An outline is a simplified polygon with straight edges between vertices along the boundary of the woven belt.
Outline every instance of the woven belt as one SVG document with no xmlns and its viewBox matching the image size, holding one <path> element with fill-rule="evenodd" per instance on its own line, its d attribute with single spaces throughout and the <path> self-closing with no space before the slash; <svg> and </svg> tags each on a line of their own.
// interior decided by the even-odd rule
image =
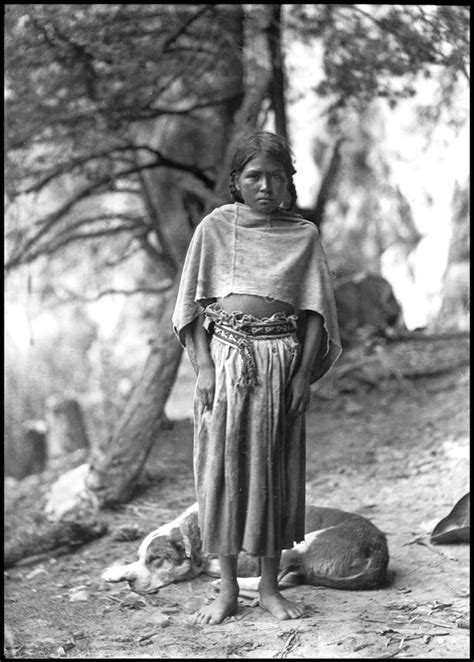
<svg viewBox="0 0 474 662">
<path fill-rule="evenodd" d="M 244 325 L 241 329 L 237 330 L 225 325 L 214 322 L 213 327 L 213 332 L 216 338 L 238 349 L 242 358 L 243 365 L 242 374 L 237 383 L 238 386 L 244 384 L 248 389 L 260 384 L 257 374 L 257 369 L 252 344 L 252 340 L 260 340 L 287 337 L 294 333 L 294 325 L 290 322 L 281 322 L 267 324 L 261 323 Z"/>
</svg>

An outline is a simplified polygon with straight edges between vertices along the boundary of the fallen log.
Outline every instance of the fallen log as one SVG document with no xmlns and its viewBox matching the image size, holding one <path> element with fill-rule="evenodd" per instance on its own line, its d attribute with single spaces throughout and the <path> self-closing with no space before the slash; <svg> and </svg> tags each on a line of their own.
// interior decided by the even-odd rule
<svg viewBox="0 0 474 662">
<path fill-rule="evenodd" d="M 441 332 L 427 332 L 423 330 L 414 330 L 412 331 L 398 331 L 387 335 L 387 341 L 392 342 L 425 341 L 425 342 L 434 341 L 441 341 L 461 339 L 470 339 L 470 331 L 462 330 L 456 330 Z"/>
<path fill-rule="evenodd" d="M 401 366 L 398 364 L 385 361 L 379 357 L 375 356 L 373 357 L 365 357 L 346 364 L 335 370 L 336 377 L 341 378 L 357 372 L 361 374 L 356 375 L 360 380 L 375 384 L 382 380 L 393 377 L 397 378 L 415 379 L 438 376 L 457 370 L 457 369 L 470 364 L 470 360 L 468 356 L 459 359 L 451 363 L 443 365 L 423 365 L 418 368 L 415 366 Z"/>
<path fill-rule="evenodd" d="M 65 548 L 70 551 L 104 535 L 107 531 L 107 526 L 105 522 L 96 518 L 91 520 L 71 519 L 52 522 L 45 520 L 33 527 L 31 525 L 15 531 L 10 539 L 5 542 L 4 563 L 4 568 L 9 568 L 26 558 L 43 554 L 61 548 L 63 554 Z"/>
<path fill-rule="evenodd" d="M 453 371 L 470 364 L 469 337 L 464 334 L 424 337 L 424 342 L 420 342 L 421 338 L 412 338 L 413 344 L 406 338 L 401 343 L 395 342 L 375 345 L 368 354 L 364 347 L 358 347 L 347 351 L 336 365 L 334 370 L 335 380 L 358 373 L 362 380 L 369 379 L 375 383 L 393 377 L 398 378 L 414 379 L 437 376 Z M 455 338 L 455 343 L 449 342 Z"/>
</svg>

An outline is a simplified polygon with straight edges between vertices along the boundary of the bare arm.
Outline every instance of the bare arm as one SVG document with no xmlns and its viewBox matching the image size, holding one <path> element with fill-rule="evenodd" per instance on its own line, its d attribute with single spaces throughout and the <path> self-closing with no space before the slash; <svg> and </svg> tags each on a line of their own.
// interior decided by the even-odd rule
<svg viewBox="0 0 474 662">
<path fill-rule="evenodd" d="M 196 392 L 198 396 L 203 402 L 204 406 L 211 407 L 213 402 L 215 386 L 215 367 L 210 353 L 209 342 L 209 336 L 203 325 L 204 318 L 204 314 L 200 314 L 190 325 L 190 330 L 195 350 L 198 373 L 196 387 Z"/>
<path fill-rule="evenodd" d="M 299 366 L 297 371 L 306 374 L 309 379 L 313 364 L 321 343 L 323 335 L 323 319 L 321 315 L 312 311 L 307 311 L 307 320 L 305 334 L 303 341 L 303 350 Z"/>
<path fill-rule="evenodd" d="M 302 353 L 299 365 L 290 383 L 288 391 L 288 412 L 290 416 L 298 416 L 304 413 L 308 407 L 310 396 L 310 379 L 312 367 L 323 337 L 323 318 L 318 313 L 311 311 L 307 311 L 307 320 L 303 345 Z"/>
</svg>

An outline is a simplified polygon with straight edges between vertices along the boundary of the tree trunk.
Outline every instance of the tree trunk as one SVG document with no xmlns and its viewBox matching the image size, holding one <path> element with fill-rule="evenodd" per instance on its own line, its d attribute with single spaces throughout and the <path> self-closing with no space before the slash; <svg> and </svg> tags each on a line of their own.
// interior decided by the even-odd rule
<svg viewBox="0 0 474 662">
<path fill-rule="evenodd" d="M 47 401 L 46 406 L 46 417 L 48 429 L 48 457 L 53 458 L 75 451 L 81 448 L 89 448 L 89 442 L 80 406 L 77 400 L 73 398 L 67 398 L 55 396 L 51 396 Z"/>
<path fill-rule="evenodd" d="M 176 292 L 176 286 L 167 296 L 168 301 L 157 331 L 157 338 L 153 343 L 142 374 L 134 389 L 105 452 L 93 458 L 86 480 L 86 486 L 97 498 L 100 507 L 129 500 L 136 482 L 146 461 L 152 447 L 159 437 L 163 424 L 165 404 L 174 383 L 182 355 L 182 349 L 172 329 L 171 318 Z"/>
<path fill-rule="evenodd" d="M 235 114 L 228 131 L 228 137 L 218 169 L 214 194 L 207 202 L 206 211 L 210 211 L 214 203 L 221 204 L 229 199 L 228 186 L 231 163 L 236 146 L 242 137 L 251 129 L 256 128 L 264 103 L 269 97 L 273 74 L 268 35 L 273 18 L 272 6 L 260 5 L 249 5 L 246 10 L 246 20 L 245 69 L 242 76 L 246 81 L 242 104 Z"/>
<path fill-rule="evenodd" d="M 285 80 L 283 62 L 283 58 L 281 50 L 281 5 L 273 3 L 270 7 L 270 23 L 267 31 L 270 56 L 272 68 L 272 74 L 270 87 L 271 101 L 275 119 L 275 129 L 276 133 L 287 139 L 287 129 L 286 104 L 285 95 Z"/>
<path fill-rule="evenodd" d="M 163 425 L 165 404 L 174 383 L 182 354 L 182 349 L 173 331 L 171 321 L 179 280 L 178 276 L 172 289 L 166 293 L 160 321 L 157 326 L 156 336 L 142 374 L 133 390 L 112 436 L 104 450 L 95 448 L 88 465 L 83 465 L 63 474 L 52 486 L 49 492 L 45 509 L 49 518 L 57 521 L 73 517 L 73 513 L 90 512 L 129 500 L 153 444 L 157 442 Z"/>
<path fill-rule="evenodd" d="M 31 421 L 24 424 L 22 428 L 23 435 L 21 439 L 21 447 L 20 458 L 17 475 L 15 477 L 19 479 L 32 474 L 41 473 L 46 467 L 48 457 L 47 450 L 46 424 L 42 421 Z"/>
</svg>

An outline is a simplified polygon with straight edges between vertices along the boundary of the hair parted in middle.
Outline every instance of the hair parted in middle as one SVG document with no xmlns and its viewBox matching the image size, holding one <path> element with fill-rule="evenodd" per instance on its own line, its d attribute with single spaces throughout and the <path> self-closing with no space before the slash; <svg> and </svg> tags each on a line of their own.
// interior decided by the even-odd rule
<svg viewBox="0 0 474 662">
<path fill-rule="evenodd" d="M 288 191 L 290 195 L 290 210 L 296 203 L 296 199 L 297 195 L 293 180 L 293 175 L 296 171 L 293 165 L 291 150 L 287 142 L 282 136 L 266 131 L 257 130 L 245 136 L 240 142 L 236 149 L 232 160 L 229 181 L 229 187 L 231 194 L 235 201 L 242 203 L 244 202 L 242 197 L 236 186 L 236 179 L 249 161 L 258 156 L 263 155 L 270 157 L 281 163 L 288 178 Z"/>
</svg>

